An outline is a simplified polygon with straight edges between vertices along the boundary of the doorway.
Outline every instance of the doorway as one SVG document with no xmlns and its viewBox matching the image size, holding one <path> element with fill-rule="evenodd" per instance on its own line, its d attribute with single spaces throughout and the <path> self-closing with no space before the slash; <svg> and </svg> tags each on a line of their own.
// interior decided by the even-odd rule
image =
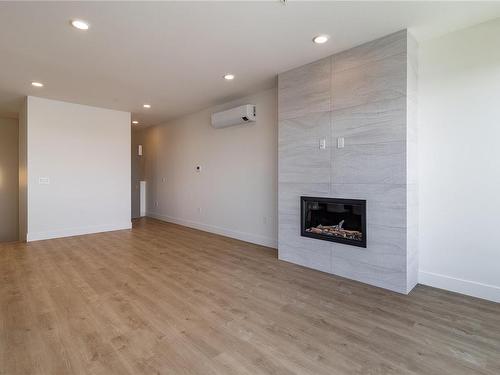
<svg viewBox="0 0 500 375">
<path fill-rule="evenodd" d="M 18 120 L 10 118 L 0 118 L 0 242 L 7 242 L 18 241 L 19 237 L 19 219 L 19 151 L 18 153 L 19 144 L 18 140 L 19 132 Z"/>
</svg>

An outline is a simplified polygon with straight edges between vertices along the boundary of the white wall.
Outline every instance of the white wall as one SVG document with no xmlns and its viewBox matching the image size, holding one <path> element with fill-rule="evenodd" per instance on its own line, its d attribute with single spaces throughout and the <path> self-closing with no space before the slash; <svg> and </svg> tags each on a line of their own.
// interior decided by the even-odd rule
<svg viewBox="0 0 500 375">
<path fill-rule="evenodd" d="M 7 241 L 18 241 L 18 119 L 0 118 L 0 242 Z"/>
<path fill-rule="evenodd" d="M 26 241 L 27 231 L 27 102 L 28 98 L 26 96 L 23 100 L 22 106 L 19 115 L 18 151 L 19 161 L 19 168 L 18 172 L 19 182 L 19 199 L 18 203 L 19 211 L 18 217 L 19 223 L 18 227 L 19 233 L 19 241 Z"/>
<path fill-rule="evenodd" d="M 145 173 L 148 186 L 148 215 L 161 219 L 252 242 L 275 247 L 277 238 L 277 98 L 276 89 L 271 89 L 222 106 L 206 109 L 170 122 L 164 125 L 147 129 L 144 150 L 146 160 Z M 258 121 L 250 125 L 243 125 L 221 129 L 213 129 L 210 124 L 210 116 L 212 112 L 242 104 L 256 104 Z M 202 169 L 200 173 L 195 172 L 196 165 L 200 165 Z"/>
<path fill-rule="evenodd" d="M 456 32 L 420 44 L 419 119 L 420 209 L 420 282 L 438 287 L 493 300 L 500 301 L 500 245 L 498 235 L 500 231 L 500 51 L 500 19 Z"/>
<path fill-rule="evenodd" d="M 130 113 L 32 97 L 28 97 L 27 110 L 27 121 L 28 221 L 27 241 L 129 228 L 131 224 L 130 182 L 131 178 L 130 166 L 131 156 Z M 39 178 L 50 178 L 50 184 L 39 184 Z"/>
</svg>

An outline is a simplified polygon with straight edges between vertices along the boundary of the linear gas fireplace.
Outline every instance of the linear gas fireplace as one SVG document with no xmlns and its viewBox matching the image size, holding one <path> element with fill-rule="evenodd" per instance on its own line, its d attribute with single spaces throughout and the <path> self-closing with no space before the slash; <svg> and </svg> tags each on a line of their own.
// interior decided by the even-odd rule
<svg viewBox="0 0 500 375">
<path fill-rule="evenodd" d="M 361 200 L 330 198 L 309 197 L 301 196 L 301 236 L 336 242 L 362 247 L 366 247 L 366 200 Z"/>
</svg>

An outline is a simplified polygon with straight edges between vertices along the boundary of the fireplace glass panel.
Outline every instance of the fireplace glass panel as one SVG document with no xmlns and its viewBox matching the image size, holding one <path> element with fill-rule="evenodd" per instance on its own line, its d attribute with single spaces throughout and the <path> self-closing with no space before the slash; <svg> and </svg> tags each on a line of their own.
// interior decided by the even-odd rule
<svg viewBox="0 0 500 375">
<path fill-rule="evenodd" d="M 302 220 L 301 232 L 302 236 L 343 243 L 357 246 L 366 247 L 366 201 L 362 200 L 353 200 L 334 198 L 325 198 L 301 197 Z"/>
</svg>

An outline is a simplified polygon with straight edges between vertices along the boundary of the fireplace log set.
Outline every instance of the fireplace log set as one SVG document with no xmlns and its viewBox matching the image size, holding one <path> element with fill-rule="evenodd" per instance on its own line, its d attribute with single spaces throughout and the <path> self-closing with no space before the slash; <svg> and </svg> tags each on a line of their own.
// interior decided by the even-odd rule
<svg viewBox="0 0 500 375">
<path fill-rule="evenodd" d="M 344 221 L 343 219 L 338 225 L 328 226 L 324 226 L 320 224 L 315 227 L 307 228 L 306 231 L 312 233 L 338 237 L 355 240 L 361 241 L 363 236 L 361 232 L 353 230 L 349 230 L 342 228 Z"/>
</svg>

